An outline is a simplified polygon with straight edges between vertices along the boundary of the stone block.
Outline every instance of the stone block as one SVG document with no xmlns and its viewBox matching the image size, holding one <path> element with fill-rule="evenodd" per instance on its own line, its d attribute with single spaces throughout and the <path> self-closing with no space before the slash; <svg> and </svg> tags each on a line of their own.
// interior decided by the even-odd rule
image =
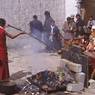
<svg viewBox="0 0 95 95">
<path fill-rule="evenodd" d="M 69 83 L 67 86 L 67 91 L 73 91 L 71 92 L 75 91 L 73 92 L 78 92 L 84 89 L 84 84 L 80 82 L 81 83 Z"/>
<path fill-rule="evenodd" d="M 77 64 L 65 59 L 61 59 L 61 65 L 60 63 L 61 67 L 64 66 L 65 63 L 69 68 L 70 70 L 76 73 L 81 72 L 82 71 L 82 67 L 81 64 Z M 63 64 L 63 65 L 62 66 L 62 64 Z"/>
<path fill-rule="evenodd" d="M 76 73 L 75 75 L 75 79 L 76 77 L 77 82 L 81 82 L 84 83 L 85 79 L 85 73 L 81 72 L 80 73 Z"/>
</svg>

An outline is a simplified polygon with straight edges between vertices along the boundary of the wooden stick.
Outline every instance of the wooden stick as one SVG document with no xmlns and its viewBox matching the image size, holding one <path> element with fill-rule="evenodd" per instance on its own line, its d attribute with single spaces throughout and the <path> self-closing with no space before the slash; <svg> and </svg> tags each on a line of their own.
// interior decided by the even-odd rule
<svg viewBox="0 0 95 95">
<path fill-rule="evenodd" d="M 24 32 L 31 37 L 35 39 L 46 46 L 48 46 L 46 43 L 41 40 L 40 40 L 36 37 L 27 33 L 23 30 L 19 28 L 16 28 L 15 26 L 8 24 L 8 26 L 17 30 Z"/>
</svg>

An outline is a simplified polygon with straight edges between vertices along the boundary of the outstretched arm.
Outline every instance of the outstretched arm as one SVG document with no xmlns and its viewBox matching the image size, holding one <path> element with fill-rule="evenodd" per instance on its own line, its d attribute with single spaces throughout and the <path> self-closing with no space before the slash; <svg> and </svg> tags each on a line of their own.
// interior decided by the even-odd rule
<svg viewBox="0 0 95 95">
<path fill-rule="evenodd" d="M 19 36 L 19 35 L 26 34 L 25 32 L 22 32 L 14 36 L 10 34 L 7 32 L 6 31 L 6 35 L 10 38 L 13 39 Z"/>
</svg>

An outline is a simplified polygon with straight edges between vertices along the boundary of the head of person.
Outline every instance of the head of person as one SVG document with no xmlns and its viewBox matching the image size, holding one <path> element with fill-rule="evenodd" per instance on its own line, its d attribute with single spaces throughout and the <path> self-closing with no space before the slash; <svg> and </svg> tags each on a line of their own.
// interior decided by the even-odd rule
<svg viewBox="0 0 95 95">
<path fill-rule="evenodd" d="M 5 27 L 6 23 L 6 20 L 2 18 L 0 18 L 0 25 L 1 27 Z"/>
<path fill-rule="evenodd" d="M 55 26 L 55 21 L 52 21 L 51 24 L 53 26 Z"/>
<path fill-rule="evenodd" d="M 67 17 L 67 22 L 70 23 L 71 21 L 71 17 Z"/>
<path fill-rule="evenodd" d="M 44 12 L 45 17 L 50 17 L 50 12 L 49 11 L 45 11 L 45 14 Z"/>
<path fill-rule="evenodd" d="M 90 16 L 89 19 L 90 21 L 93 20 L 93 16 Z"/>
<path fill-rule="evenodd" d="M 39 19 L 38 18 L 37 15 L 34 15 L 33 18 L 35 20 Z"/>
<path fill-rule="evenodd" d="M 74 15 L 71 15 L 71 20 L 74 21 Z"/>
<path fill-rule="evenodd" d="M 95 25 L 93 25 L 91 30 L 94 32 L 95 32 Z"/>
<path fill-rule="evenodd" d="M 80 14 L 76 14 L 76 19 L 80 19 L 81 17 L 81 15 Z"/>
</svg>

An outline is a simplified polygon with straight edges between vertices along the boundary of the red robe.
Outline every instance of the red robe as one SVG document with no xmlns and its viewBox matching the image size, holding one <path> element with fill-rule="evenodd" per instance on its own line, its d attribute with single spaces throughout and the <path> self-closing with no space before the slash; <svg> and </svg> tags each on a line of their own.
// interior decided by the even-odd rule
<svg viewBox="0 0 95 95">
<path fill-rule="evenodd" d="M 0 62 L 1 60 L 0 65 L 0 80 L 5 80 L 9 78 L 9 72 L 8 61 L 8 57 L 6 43 L 6 36 L 4 28 L 3 29 L 0 25 Z"/>
</svg>

